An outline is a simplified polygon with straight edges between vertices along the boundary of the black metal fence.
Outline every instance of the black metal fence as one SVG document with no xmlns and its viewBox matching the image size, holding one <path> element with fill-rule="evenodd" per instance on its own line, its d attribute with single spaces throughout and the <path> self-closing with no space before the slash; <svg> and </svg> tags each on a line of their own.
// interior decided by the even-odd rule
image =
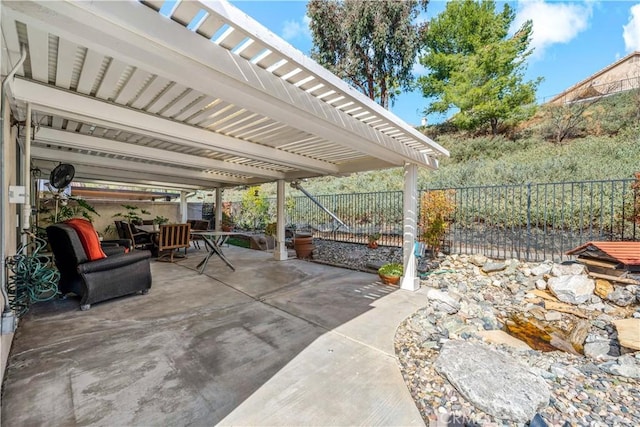
<svg viewBox="0 0 640 427">
<path fill-rule="evenodd" d="M 419 191 L 421 199 L 426 191 L 446 190 L 452 195 L 455 206 L 443 247 L 453 253 L 481 254 L 498 259 L 515 258 L 531 261 L 550 259 L 561 261 L 569 258 L 564 252 L 589 241 L 640 240 L 640 224 L 636 224 L 636 192 L 632 189 L 633 179 L 612 180 L 451 188 L 433 188 Z M 324 195 L 314 196 L 317 201 L 343 221 L 347 227 L 341 225 L 306 196 L 291 197 L 287 202 L 287 224 L 296 230 L 309 231 L 317 237 L 345 242 L 366 243 L 370 235 L 380 233 L 379 245 L 400 245 L 402 241 L 402 227 L 403 195 L 401 191 L 384 192 Z"/>
</svg>

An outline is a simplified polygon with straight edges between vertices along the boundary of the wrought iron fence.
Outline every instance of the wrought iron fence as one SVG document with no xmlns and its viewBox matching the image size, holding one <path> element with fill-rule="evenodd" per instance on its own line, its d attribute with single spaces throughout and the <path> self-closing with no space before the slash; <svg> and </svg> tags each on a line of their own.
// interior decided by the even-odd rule
<svg viewBox="0 0 640 427">
<path fill-rule="evenodd" d="M 443 248 L 447 248 L 453 253 L 481 254 L 498 259 L 515 258 L 531 261 L 550 259 L 560 261 L 568 259 L 566 251 L 589 241 L 640 240 L 640 229 L 635 219 L 639 213 L 635 210 L 637 194 L 631 187 L 633 179 L 593 181 L 447 188 L 433 188 L 420 191 L 420 198 L 427 191 L 447 190 L 454 195 L 455 211 L 451 218 Z M 366 243 L 370 235 L 380 233 L 379 245 L 400 245 L 402 241 L 402 225 L 403 195 L 401 191 L 323 195 L 313 197 L 349 226 L 343 227 L 310 199 L 304 196 L 291 197 L 287 204 L 287 224 L 294 229 L 312 232 L 314 236 L 338 241 Z"/>
<path fill-rule="evenodd" d="M 479 253 L 495 258 L 516 258 L 532 261 L 551 259 L 558 261 L 568 259 L 566 251 L 589 241 L 602 240 L 635 240 L 639 237 L 636 222 L 636 194 L 631 187 L 634 180 L 615 180 L 534 184 L 454 188 L 456 209 L 446 237 L 454 253 Z"/>
</svg>

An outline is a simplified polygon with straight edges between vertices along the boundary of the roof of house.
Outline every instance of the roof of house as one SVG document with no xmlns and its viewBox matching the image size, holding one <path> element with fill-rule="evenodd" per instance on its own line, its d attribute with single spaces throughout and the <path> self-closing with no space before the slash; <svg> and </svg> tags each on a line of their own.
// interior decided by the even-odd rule
<svg viewBox="0 0 640 427">
<path fill-rule="evenodd" d="M 603 74 L 611 70 L 635 56 L 640 56 L 640 51 L 635 51 L 607 66 L 581 81 L 575 84 L 567 89 L 561 93 L 555 96 L 548 101 L 549 103 L 554 101 L 563 97 L 567 94 L 580 87 L 588 83 Z"/>
<path fill-rule="evenodd" d="M 591 258 L 603 259 L 622 263 L 626 265 L 640 265 L 640 242 L 622 241 L 623 242 L 592 241 L 584 244 L 566 252 L 569 255 L 580 255 Z"/>
</svg>

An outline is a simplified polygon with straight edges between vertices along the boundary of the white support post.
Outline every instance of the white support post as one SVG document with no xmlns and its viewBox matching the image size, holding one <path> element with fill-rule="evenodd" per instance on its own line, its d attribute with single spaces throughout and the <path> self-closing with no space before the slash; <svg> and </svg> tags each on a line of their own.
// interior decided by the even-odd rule
<svg viewBox="0 0 640 427">
<path fill-rule="evenodd" d="M 404 275 L 401 280 L 401 288 L 406 290 L 415 291 L 419 289 L 420 285 L 420 280 L 417 276 L 417 267 L 414 249 L 416 239 L 417 227 L 418 192 L 417 189 L 417 165 L 413 164 L 405 164 L 404 169 L 403 221 L 403 257 Z"/>
<path fill-rule="evenodd" d="M 215 231 L 221 231 L 222 219 L 222 206 L 223 188 L 218 186 L 215 193 Z"/>
<path fill-rule="evenodd" d="M 274 254 L 274 259 L 281 261 L 288 259 L 288 252 L 285 243 L 285 180 L 277 180 L 277 220 L 276 243 Z"/>
<path fill-rule="evenodd" d="M 180 205 L 181 223 L 186 223 L 188 218 L 188 209 L 187 196 L 188 192 L 186 191 L 181 191 L 180 194 Z"/>
</svg>

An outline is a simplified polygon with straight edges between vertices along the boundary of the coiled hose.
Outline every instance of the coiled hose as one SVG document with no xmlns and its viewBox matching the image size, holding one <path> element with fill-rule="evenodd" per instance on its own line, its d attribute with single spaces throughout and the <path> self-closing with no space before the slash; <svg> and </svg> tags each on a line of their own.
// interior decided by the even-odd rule
<svg viewBox="0 0 640 427">
<path fill-rule="evenodd" d="M 40 253 L 47 246 L 47 242 L 32 235 L 32 240 L 25 245 L 21 245 L 15 255 L 6 258 L 6 266 L 13 274 L 7 276 L 7 291 L 9 298 L 9 304 L 17 317 L 22 317 L 28 310 L 33 303 L 53 299 L 58 293 L 57 284 L 60 276 L 58 270 L 51 266 L 51 258 Z"/>
</svg>

